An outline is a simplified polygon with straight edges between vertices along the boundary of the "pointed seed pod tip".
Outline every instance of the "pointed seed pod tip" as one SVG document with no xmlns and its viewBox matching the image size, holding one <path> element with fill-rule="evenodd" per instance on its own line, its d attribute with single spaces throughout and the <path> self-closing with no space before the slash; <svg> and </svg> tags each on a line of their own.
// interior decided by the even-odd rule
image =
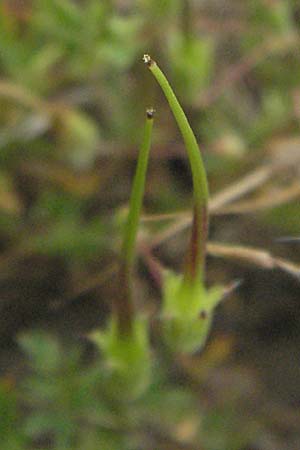
<svg viewBox="0 0 300 450">
<path fill-rule="evenodd" d="M 155 63 L 150 56 L 151 55 L 145 54 L 144 53 L 142 60 L 143 58 L 143 62 L 150 68 L 152 65 L 156 64 Z"/>
<path fill-rule="evenodd" d="M 148 108 L 146 111 L 147 118 L 149 119 L 153 119 L 153 118 L 155 114 L 155 109 L 153 108 Z"/>
</svg>

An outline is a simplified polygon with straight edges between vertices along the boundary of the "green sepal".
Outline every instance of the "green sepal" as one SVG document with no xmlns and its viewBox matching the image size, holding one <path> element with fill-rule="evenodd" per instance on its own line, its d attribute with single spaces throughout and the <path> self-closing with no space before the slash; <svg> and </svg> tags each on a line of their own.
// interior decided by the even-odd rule
<svg viewBox="0 0 300 450">
<path fill-rule="evenodd" d="M 222 299 L 224 288 L 219 285 L 207 290 L 201 281 L 191 284 L 187 284 L 184 280 L 182 275 L 178 275 L 168 271 L 165 274 L 164 282 L 163 303 L 162 313 L 163 333 L 166 344 L 173 352 L 194 352 L 201 349 L 205 343 L 209 332 L 213 316 L 213 310 Z"/>
<path fill-rule="evenodd" d="M 131 332 L 129 335 L 120 334 L 116 321 L 112 319 L 107 329 L 103 332 L 98 331 L 92 334 L 91 338 L 99 348 L 103 355 L 103 359 L 105 364 L 105 380 L 107 389 L 111 395 L 119 400 L 135 399 L 143 394 L 146 390 L 150 383 L 151 377 L 151 356 L 149 340 L 148 323 L 145 318 L 137 317 L 134 320 Z"/>
</svg>

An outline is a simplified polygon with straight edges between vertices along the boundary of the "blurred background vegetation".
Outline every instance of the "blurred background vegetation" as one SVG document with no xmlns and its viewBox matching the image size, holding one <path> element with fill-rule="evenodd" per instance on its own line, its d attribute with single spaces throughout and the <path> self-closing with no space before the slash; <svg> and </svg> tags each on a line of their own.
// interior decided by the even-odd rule
<svg viewBox="0 0 300 450">
<path fill-rule="evenodd" d="M 299 178 L 300 156 L 300 3 L 296 0 L 4 0 L 0 1 L 0 279 L 0 449 L 113 450 L 298 450 L 300 446 L 300 365 L 299 361 L 300 323 L 298 267 L 300 260 L 300 246 L 276 242 L 277 237 L 300 234 Z M 142 246 L 136 283 L 141 308 L 154 315 L 161 299 L 147 267 L 150 252 L 172 268 L 180 269 L 185 246 L 191 196 L 191 179 L 181 139 L 164 99 L 141 61 L 143 53 L 150 53 L 167 73 L 189 117 L 204 155 L 212 196 L 212 210 L 207 283 L 226 282 L 243 278 L 243 285 L 219 307 L 207 348 L 199 355 L 182 358 L 165 378 L 158 367 L 155 381 L 147 395 L 135 403 L 123 405 L 110 404 L 103 392 L 97 352 L 85 335 L 106 323 L 115 286 L 114 271 L 146 107 L 153 106 L 157 112 L 141 235 Z"/>
</svg>

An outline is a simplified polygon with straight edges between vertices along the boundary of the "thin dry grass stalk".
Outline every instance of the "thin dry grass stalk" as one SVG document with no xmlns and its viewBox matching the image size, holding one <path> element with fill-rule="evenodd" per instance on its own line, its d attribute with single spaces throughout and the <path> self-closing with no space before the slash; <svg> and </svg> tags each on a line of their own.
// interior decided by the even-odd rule
<svg viewBox="0 0 300 450">
<path fill-rule="evenodd" d="M 212 197 L 209 203 L 209 213 L 216 213 L 221 208 L 241 197 L 251 192 L 262 185 L 269 180 L 273 173 L 273 165 L 264 166 L 255 170 L 231 185 Z M 153 248 L 162 244 L 181 232 L 185 231 L 191 224 L 191 216 L 184 215 L 175 223 L 170 225 L 167 229 L 157 233 L 152 240 L 151 245 Z M 182 215 L 177 215 L 177 219 Z"/>
<path fill-rule="evenodd" d="M 224 208 L 221 208 L 214 213 L 218 214 L 244 214 L 262 211 L 279 206 L 286 203 L 290 202 L 300 197 L 300 184 L 298 180 L 288 186 L 288 187 L 268 194 L 252 200 L 235 203 Z"/>
<path fill-rule="evenodd" d="M 275 257 L 268 251 L 255 248 L 241 246 L 227 245 L 210 242 L 207 247 L 207 250 L 209 254 L 215 257 L 224 258 L 231 261 L 248 265 L 267 270 L 279 269 L 299 279 L 300 279 L 300 266 L 281 258 Z"/>
</svg>

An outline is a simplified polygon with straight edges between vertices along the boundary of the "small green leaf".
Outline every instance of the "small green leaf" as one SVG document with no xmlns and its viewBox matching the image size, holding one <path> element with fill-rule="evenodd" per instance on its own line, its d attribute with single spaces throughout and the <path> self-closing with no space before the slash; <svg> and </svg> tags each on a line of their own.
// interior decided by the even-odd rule
<svg viewBox="0 0 300 450">
<path fill-rule="evenodd" d="M 43 333 L 35 332 L 37 333 L 33 333 L 24 335 L 19 338 L 19 342 L 21 346 L 25 351 L 29 357 L 32 363 L 35 368 L 44 372 L 53 371 L 57 369 L 59 365 L 61 358 L 61 354 L 58 342 L 53 338 Z"/>
<path fill-rule="evenodd" d="M 214 50 L 213 45 L 213 41 L 207 38 L 199 38 L 198 36 L 194 36 L 177 33 L 170 35 L 170 51 L 172 58 L 172 68 L 174 72 L 174 82 L 178 87 L 180 93 L 184 94 L 185 98 L 191 101 L 197 96 L 199 96 L 202 90 L 207 86 L 212 74 Z"/>
</svg>

